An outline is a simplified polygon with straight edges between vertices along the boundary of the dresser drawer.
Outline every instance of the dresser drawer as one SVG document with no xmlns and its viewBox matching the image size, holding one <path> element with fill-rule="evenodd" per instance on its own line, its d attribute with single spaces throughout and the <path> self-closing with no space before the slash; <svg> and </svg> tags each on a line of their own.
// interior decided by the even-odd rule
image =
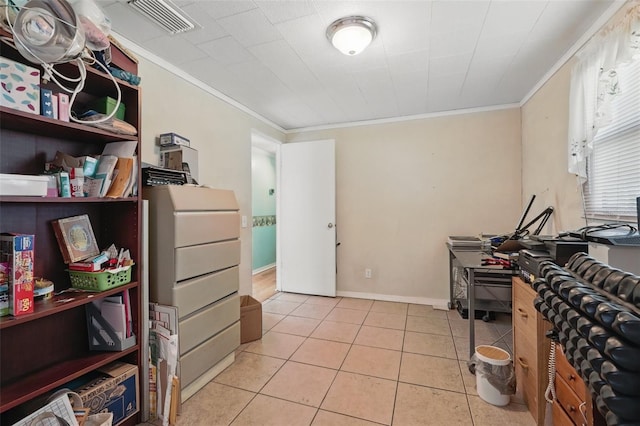
<svg viewBox="0 0 640 426">
<path fill-rule="evenodd" d="M 564 379 L 565 383 L 569 386 L 581 401 L 586 401 L 586 389 L 584 381 L 579 375 L 571 364 L 567 360 L 562 351 L 562 347 L 558 344 L 556 344 L 556 374 Z"/>
<path fill-rule="evenodd" d="M 583 425 L 587 423 L 583 414 L 585 411 L 584 400 L 579 398 L 569 385 L 560 376 L 556 376 L 555 384 L 556 392 L 556 404 L 560 405 L 576 425 Z"/>
<path fill-rule="evenodd" d="M 514 329 L 522 331 L 525 335 L 530 336 L 535 339 L 537 327 L 537 312 L 533 304 L 536 293 L 527 285 L 518 281 L 514 280 L 513 293 L 512 319 Z"/>
<path fill-rule="evenodd" d="M 518 389 L 526 405 L 531 408 L 536 408 L 540 403 L 538 390 L 540 385 L 537 363 L 537 359 L 538 355 L 537 346 L 521 336 L 519 332 L 514 337 L 515 343 L 514 366 L 516 377 L 516 381 Z"/>
<path fill-rule="evenodd" d="M 573 422 L 570 417 L 566 414 L 564 410 L 559 403 L 555 402 L 552 406 L 552 412 L 553 426 L 575 426 Z"/>
</svg>

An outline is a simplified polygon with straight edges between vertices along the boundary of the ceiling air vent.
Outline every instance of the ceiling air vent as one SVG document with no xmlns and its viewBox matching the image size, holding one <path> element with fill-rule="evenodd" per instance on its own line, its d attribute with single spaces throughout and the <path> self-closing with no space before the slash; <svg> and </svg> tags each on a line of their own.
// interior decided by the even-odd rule
<svg viewBox="0 0 640 426">
<path fill-rule="evenodd" d="M 181 33 L 195 29 L 197 25 L 189 16 L 168 0 L 129 0 L 128 3 L 140 12 L 145 15 L 170 33 L 175 34 Z"/>
</svg>

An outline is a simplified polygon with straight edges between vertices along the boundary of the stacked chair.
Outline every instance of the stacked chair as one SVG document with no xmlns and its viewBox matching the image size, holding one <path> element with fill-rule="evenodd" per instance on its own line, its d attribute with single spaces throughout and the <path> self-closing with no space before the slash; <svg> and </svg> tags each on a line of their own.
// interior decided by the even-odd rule
<svg viewBox="0 0 640 426">
<path fill-rule="evenodd" d="M 538 295 L 534 301 L 535 308 L 553 324 L 557 337 L 563 348 L 565 356 L 582 377 L 607 425 L 616 426 L 640 425 L 640 277 L 612 267 L 596 260 L 585 253 L 575 253 L 563 268 L 549 261 L 540 266 L 540 277 L 531 284 Z"/>
</svg>

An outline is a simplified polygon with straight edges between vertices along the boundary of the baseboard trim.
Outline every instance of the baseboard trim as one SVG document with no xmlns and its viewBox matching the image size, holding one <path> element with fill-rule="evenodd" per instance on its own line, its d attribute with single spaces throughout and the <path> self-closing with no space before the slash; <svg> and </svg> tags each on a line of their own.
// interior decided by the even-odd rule
<svg viewBox="0 0 640 426">
<path fill-rule="evenodd" d="M 252 275 L 256 275 L 260 273 L 264 272 L 275 267 L 276 267 L 276 263 L 271 263 L 273 264 L 266 265 L 252 271 Z"/>
<path fill-rule="evenodd" d="M 345 291 L 337 291 L 335 295 L 342 297 L 346 297 L 377 300 L 425 305 L 430 305 L 437 309 L 448 310 L 449 299 L 439 299 L 419 297 L 413 297 L 394 295 L 390 295 L 374 293 L 369 293 Z"/>
</svg>

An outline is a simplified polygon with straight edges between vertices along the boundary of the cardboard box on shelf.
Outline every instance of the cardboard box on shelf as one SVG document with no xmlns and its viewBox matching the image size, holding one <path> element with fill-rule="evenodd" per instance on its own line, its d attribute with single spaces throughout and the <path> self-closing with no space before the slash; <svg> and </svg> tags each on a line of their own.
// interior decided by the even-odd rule
<svg viewBox="0 0 640 426">
<path fill-rule="evenodd" d="M 248 295 L 242 295 L 240 307 L 241 311 L 240 319 L 241 325 L 241 343 L 244 343 L 262 338 L 262 307 L 261 302 Z"/>
<path fill-rule="evenodd" d="M 115 425 L 135 414 L 138 410 L 139 391 L 138 366 L 121 362 L 115 362 L 98 370 L 101 375 L 75 390 L 78 394 L 83 402 L 83 406 L 91 409 L 90 415 L 106 411 L 113 413 L 113 424 Z"/>
</svg>

